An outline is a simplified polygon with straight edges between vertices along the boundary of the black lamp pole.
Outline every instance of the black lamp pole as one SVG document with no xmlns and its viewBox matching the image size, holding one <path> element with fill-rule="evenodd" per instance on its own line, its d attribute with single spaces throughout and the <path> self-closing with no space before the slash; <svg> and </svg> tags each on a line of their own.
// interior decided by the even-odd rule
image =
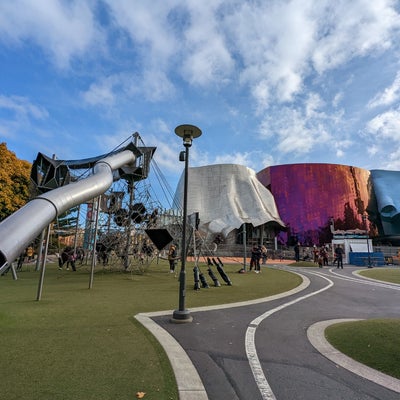
<svg viewBox="0 0 400 400">
<path fill-rule="evenodd" d="M 185 163 L 184 174 L 184 186 L 183 209 L 182 239 L 181 248 L 181 268 L 179 278 L 179 308 L 173 312 L 172 321 L 180 323 L 187 322 L 191 322 L 193 318 L 190 314 L 190 311 L 185 308 L 186 284 L 186 235 L 187 213 L 188 182 L 189 152 L 189 148 L 191 147 L 193 139 L 199 137 L 202 133 L 200 129 L 192 125 L 179 125 L 175 130 L 176 135 L 183 138 L 183 144 L 185 148 L 184 159 Z"/>
<path fill-rule="evenodd" d="M 367 215 L 364 214 L 362 217 L 364 221 L 365 225 L 366 234 L 367 238 L 367 244 L 368 262 L 368 268 L 372 268 L 371 261 L 370 253 L 369 242 L 369 236 L 367 222 Z"/>
</svg>

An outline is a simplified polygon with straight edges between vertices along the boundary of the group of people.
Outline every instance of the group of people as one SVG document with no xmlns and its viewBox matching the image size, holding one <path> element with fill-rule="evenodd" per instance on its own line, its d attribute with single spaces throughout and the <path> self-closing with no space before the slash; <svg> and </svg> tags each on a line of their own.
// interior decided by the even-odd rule
<svg viewBox="0 0 400 400">
<path fill-rule="evenodd" d="M 254 267 L 255 274 L 261 272 L 260 265 L 260 260 L 262 260 L 262 264 L 265 265 L 267 260 L 268 254 L 267 248 L 263 245 L 259 246 L 258 245 L 254 245 L 251 252 L 250 267 L 250 271 L 252 271 Z"/>
<path fill-rule="evenodd" d="M 313 249 L 314 262 L 318 264 L 319 268 L 322 268 L 323 266 L 327 266 L 329 265 L 328 254 L 328 250 L 327 248 L 323 246 L 320 248 L 319 248 L 315 246 Z"/>
<path fill-rule="evenodd" d="M 315 244 L 312 251 L 312 256 L 314 263 L 318 264 L 319 268 L 329 265 L 329 249 L 325 246 L 318 248 Z M 333 265 L 337 264 L 337 268 L 343 268 L 343 262 L 344 250 L 341 245 L 336 245 L 334 252 L 334 256 Z M 295 257 L 296 262 L 300 261 L 300 243 L 296 243 L 294 247 Z M 306 261 L 311 258 L 308 253 L 302 258 Z"/>
<path fill-rule="evenodd" d="M 62 270 L 64 265 L 66 265 L 66 269 L 69 270 L 70 265 L 72 269 L 72 270 L 76 272 L 76 267 L 75 263 L 77 258 L 77 256 L 73 248 L 69 246 L 67 246 L 62 252 L 61 254 L 57 254 L 58 258 L 59 271 L 60 270 Z"/>
</svg>

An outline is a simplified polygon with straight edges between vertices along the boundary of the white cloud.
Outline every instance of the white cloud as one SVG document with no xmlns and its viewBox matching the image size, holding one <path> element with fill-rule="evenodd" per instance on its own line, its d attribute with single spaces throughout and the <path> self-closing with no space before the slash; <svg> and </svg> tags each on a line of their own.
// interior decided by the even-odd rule
<svg viewBox="0 0 400 400">
<path fill-rule="evenodd" d="M 16 96 L 12 96 L 8 97 L 6 96 L 0 95 L 0 110 L 2 109 L 10 111 L 14 114 L 16 118 L 32 118 L 38 120 L 42 120 L 48 118 L 49 114 L 48 114 L 47 110 L 42 107 L 32 104 L 26 97 Z"/>
<path fill-rule="evenodd" d="M 344 93 L 342 92 L 340 92 L 336 94 L 333 99 L 332 103 L 333 107 L 337 108 L 343 99 L 344 97 Z"/>
<path fill-rule="evenodd" d="M 285 107 L 268 114 L 262 121 L 259 127 L 259 132 L 264 139 L 273 139 L 276 143 L 276 147 L 279 152 L 285 154 L 305 154 L 309 153 L 316 147 L 329 143 L 332 139 L 328 129 L 331 124 L 335 122 L 335 113 L 331 117 L 321 110 L 326 105 L 317 93 L 310 93 L 303 103 L 296 108 Z"/>
<path fill-rule="evenodd" d="M 83 98 L 88 104 L 93 105 L 113 105 L 115 101 L 114 86 L 119 80 L 117 76 L 110 76 L 91 84 L 87 91 L 82 93 Z"/>
<path fill-rule="evenodd" d="M 66 2 L 61 0 L 51 1 L 39 0 L 35 1 L 25 0 L 15 0 L 11 2 L 0 2 L 0 40 L 6 43 L 11 42 L 28 45 L 32 42 L 43 48 L 44 52 L 50 55 L 58 67 L 65 68 L 69 66 L 71 59 L 75 56 L 91 56 L 88 50 L 97 41 L 101 41 L 101 33 L 95 23 L 93 13 L 88 2 L 83 0 L 78 0 Z"/>
<path fill-rule="evenodd" d="M 167 74 L 160 70 L 157 69 L 145 71 L 142 77 L 141 81 L 136 82 L 138 85 L 137 89 L 141 91 L 147 100 L 153 102 L 162 101 L 173 98 L 176 92 L 176 90 L 173 84 L 169 79 Z"/>
<path fill-rule="evenodd" d="M 179 44 L 173 30 L 169 25 L 169 16 L 178 5 L 178 1 L 154 1 L 151 7 L 145 2 L 135 2 L 134 4 L 129 0 L 105 0 L 113 17 L 116 28 L 125 30 L 129 35 L 134 44 L 135 44 L 145 66 L 154 69 L 157 64 L 162 70 L 169 62 L 170 58 L 174 55 Z"/>
<path fill-rule="evenodd" d="M 294 95 L 301 90 L 304 76 L 308 69 L 307 60 L 313 45 L 313 24 L 307 15 L 313 2 L 307 1 L 294 1 L 290 3 L 243 3 L 224 21 L 226 28 L 232 36 L 232 41 L 235 45 L 235 51 L 243 66 L 240 75 L 241 83 L 249 85 L 256 100 L 261 107 L 267 107 L 272 95 L 279 101 L 291 101 Z"/>
<path fill-rule="evenodd" d="M 252 153 L 248 152 L 236 152 L 232 154 L 221 154 L 216 156 L 214 160 L 215 161 L 210 164 L 237 164 L 247 166 L 250 168 L 254 168 L 255 163 L 253 162 L 252 157 Z"/>
<path fill-rule="evenodd" d="M 208 85 L 214 83 L 220 84 L 229 78 L 233 70 L 234 64 L 233 60 L 227 45 L 224 33 L 220 26 L 219 18 L 217 14 L 221 1 L 207 2 L 189 1 L 187 9 L 191 22 L 184 34 L 184 41 L 182 49 L 184 57 L 182 68 L 182 73 L 191 84 L 198 85 Z"/>
<path fill-rule="evenodd" d="M 366 128 L 366 132 L 372 135 L 374 139 L 392 140 L 396 142 L 400 142 L 400 109 L 393 109 L 378 115 L 367 123 Z"/>
<path fill-rule="evenodd" d="M 387 106 L 392 104 L 397 101 L 400 97 L 400 70 L 396 75 L 396 76 L 393 82 L 389 87 L 385 88 L 382 92 L 377 94 L 368 104 L 368 108 L 372 108 L 380 106 Z"/>
<path fill-rule="evenodd" d="M 313 65 L 319 73 L 336 67 L 358 56 L 363 56 L 374 50 L 384 50 L 392 45 L 391 38 L 392 31 L 400 28 L 400 22 L 395 10 L 393 0 L 378 0 L 373 2 L 366 0 L 354 0 L 350 2 L 342 0 L 333 4 L 328 1 L 316 3 L 314 18 L 318 18 L 319 24 L 315 46 L 312 56 Z"/>
<path fill-rule="evenodd" d="M 351 149 L 354 144 L 352 140 L 344 139 L 337 140 L 335 137 L 330 145 L 330 148 L 334 149 L 336 153 L 336 157 L 341 158 L 345 157 L 348 149 Z"/>
<path fill-rule="evenodd" d="M 383 0 L 371 2 L 366 0 L 355 0 L 350 3 L 344 0 L 339 0 L 334 3 L 328 0 L 314 1 L 297 0 L 289 2 L 264 3 L 260 2 L 245 2 L 238 5 L 235 10 L 223 20 L 223 24 L 232 37 L 235 54 L 243 66 L 240 71 L 241 83 L 249 86 L 259 108 L 266 108 L 273 102 L 289 102 L 295 100 L 295 95 L 303 91 L 306 79 L 316 70 L 321 74 L 328 70 L 334 69 L 355 58 L 364 56 L 374 52 L 385 50 L 391 46 L 391 36 L 400 26 L 400 21 L 394 7 L 394 1 Z"/>
<path fill-rule="evenodd" d="M 378 146 L 374 144 L 375 145 L 371 145 L 367 147 L 367 152 L 370 156 L 374 156 L 378 154 L 380 151 L 380 150 L 379 146 Z"/>
<path fill-rule="evenodd" d="M 383 161 L 382 169 L 395 170 L 399 171 L 400 169 L 400 149 L 398 149 L 389 154 Z"/>
</svg>

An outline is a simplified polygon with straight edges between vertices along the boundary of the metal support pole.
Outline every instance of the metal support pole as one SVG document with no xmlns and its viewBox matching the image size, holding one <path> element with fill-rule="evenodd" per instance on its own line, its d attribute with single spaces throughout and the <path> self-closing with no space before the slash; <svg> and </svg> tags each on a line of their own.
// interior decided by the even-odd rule
<svg viewBox="0 0 400 400">
<path fill-rule="evenodd" d="M 96 264 L 96 248 L 97 240 L 98 226 L 99 210 L 100 206 L 101 196 L 98 196 L 96 201 L 94 202 L 95 206 L 94 208 L 95 210 L 95 229 L 93 241 L 93 245 L 92 258 L 90 275 L 89 288 L 90 290 L 93 286 L 94 273 L 94 269 Z"/>
<path fill-rule="evenodd" d="M 183 211 L 182 236 L 181 251 L 181 267 L 179 277 L 179 309 L 173 312 L 173 320 L 179 322 L 188 322 L 192 321 L 192 317 L 189 311 L 185 308 L 186 286 L 186 233 L 187 215 L 188 179 L 189 145 L 185 144 L 185 157 L 184 180 L 184 188 Z"/>
<path fill-rule="evenodd" d="M 45 235 L 45 229 L 43 229 L 41 233 L 40 240 L 37 250 L 37 257 L 35 271 L 39 271 L 42 263 L 43 249 L 43 243 Z"/>
<path fill-rule="evenodd" d="M 371 261 L 370 253 L 369 240 L 369 236 L 367 231 L 367 244 L 368 260 L 368 268 L 372 268 Z"/>
<path fill-rule="evenodd" d="M 79 229 L 79 225 L 80 211 L 81 205 L 78 206 L 77 215 L 77 219 L 75 228 L 74 241 L 74 246 L 73 253 L 76 254 L 77 246 L 77 242 L 78 242 L 77 238 Z"/>
<path fill-rule="evenodd" d="M 246 271 L 247 263 L 247 236 L 246 227 L 246 223 L 243 223 L 243 244 L 244 250 L 243 263 L 243 267 L 244 271 Z"/>
<path fill-rule="evenodd" d="M 41 261 L 42 259 L 40 270 L 40 276 L 36 300 L 38 301 L 41 300 L 42 293 L 44 280 L 44 276 L 46 267 L 46 258 L 48 249 L 48 245 L 50 234 L 50 226 L 49 224 L 47 228 L 46 239 L 46 243 L 44 257 L 43 255 Z M 41 238 L 41 243 L 44 236 L 44 233 Z"/>
<path fill-rule="evenodd" d="M 179 278 L 179 309 L 174 311 L 171 321 L 177 323 L 190 322 L 194 319 L 190 314 L 189 310 L 185 309 L 186 283 L 186 256 L 187 252 L 186 243 L 187 206 L 188 198 L 188 179 L 189 157 L 189 148 L 191 147 L 193 139 L 199 137 L 202 133 L 200 129 L 192 125 L 181 125 L 175 128 L 175 134 L 183 139 L 183 144 L 185 148 L 185 152 L 180 152 L 180 161 L 183 161 L 181 156 L 184 156 L 185 165 L 184 172 L 184 188 L 183 211 L 183 218 L 181 252 L 181 268 Z"/>
</svg>

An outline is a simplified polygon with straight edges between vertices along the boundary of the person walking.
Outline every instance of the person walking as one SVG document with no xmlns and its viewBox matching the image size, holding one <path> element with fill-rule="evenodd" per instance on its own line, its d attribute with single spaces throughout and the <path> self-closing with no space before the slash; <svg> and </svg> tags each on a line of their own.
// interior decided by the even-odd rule
<svg viewBox="0 0 400 400">
<path fill-rule="evenodd" d="M 328 251 L 326 247 L 324 246 L 323 246 L 320 253 L 323 259 L 323 264 L 324 266 L 328 266 L 329 265 L 328 256 Z"/>
<path fill-rule="evenodd" d="M 170 271 L 170 273 L 174 273 L 175 271 L 177 256 L 177 250 L 175 245 L 173 244 L 172 243 L 169 249 L 168 256 Z"/>
<path fill-rule="evenodd" d="M 344 252 L 341 246 L 342 245 L 338 245 L 335 250 L 335 254 L 337 263 L 337 268 L 339 268 L 343 269 L 343 254 Z"/>
</svg>

